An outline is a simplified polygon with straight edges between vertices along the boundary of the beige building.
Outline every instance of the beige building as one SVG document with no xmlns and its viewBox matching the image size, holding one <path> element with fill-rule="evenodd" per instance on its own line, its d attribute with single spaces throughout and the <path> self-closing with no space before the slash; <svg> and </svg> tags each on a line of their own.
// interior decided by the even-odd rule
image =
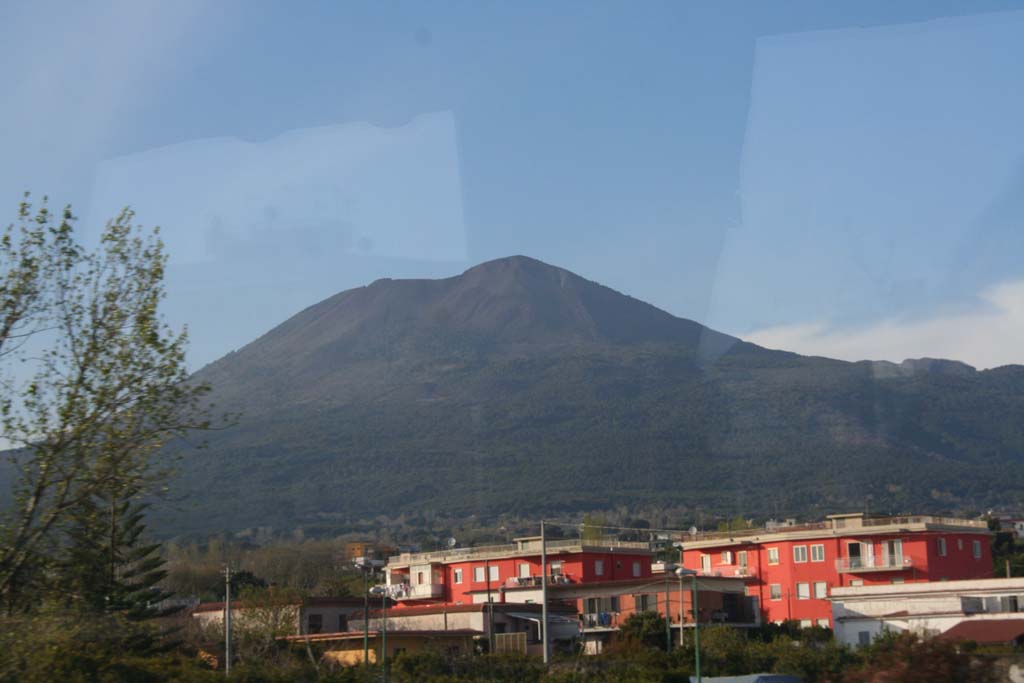
<svg viewBox="0 0 1024 683">
<path fill-rule="evenodd" d="M 350 620 L 363 618 L 363 600 L 359 598 L 337 598 L 315 597 L 288 603 L 249 604 L 243 601 L 232 602 L 232 612 L 233 626 L 238 629 L 253 628 L 264 628 L 283 635 L 333 633 L 349 630 Z M 223 624 L 225 607 L 223 602 L 200 603 L 192 612 L 192 617 L 204 626 Z"/>
</svg>

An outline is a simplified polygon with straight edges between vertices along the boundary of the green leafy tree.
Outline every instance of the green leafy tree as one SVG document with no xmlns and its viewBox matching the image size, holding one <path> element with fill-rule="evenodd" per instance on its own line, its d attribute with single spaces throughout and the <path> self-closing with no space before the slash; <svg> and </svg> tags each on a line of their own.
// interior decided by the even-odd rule
<svg viewBox="0 0 1024 683">
<path fill-rule="evenodd" d="M 209 425 L 202 399 L 207 387 L 189 383 L 185 362 L 186 333 L 170 331 L 159 314 L 166 257 L 157 230 L 147 231 L 132 224 L 133 214 L 127 209 L 108 223 L 95 250 L 88 250 L 77 241 L 73 227 L 76 220 L 69 206 L 55 216 L 44 200 L 37 209 L 25 197 L 16 220 L 0 235 L 0 421 L 5 439 L 15 447 L 12 457 L 16 473 L 12 505 L 0 519 L 0 590 L 9 611 L 18 606 L 20 578 L 29 573 L 29 565 L 56 547 L 55 536 L 73 513 L 114 490 L 144 490 L 158 481 L 162 473 L 154 464 L 154 453 L 169 439 Z"/>
<path fill-rule="evenodd" d="M 650 611 L 636 612 L 629 615 L 620 626 L 620 635 L 624 640 L 643 644 L 643 645 L 664 650 L 666 646 L 666 620 L 656 612 Z"/>
</svg>

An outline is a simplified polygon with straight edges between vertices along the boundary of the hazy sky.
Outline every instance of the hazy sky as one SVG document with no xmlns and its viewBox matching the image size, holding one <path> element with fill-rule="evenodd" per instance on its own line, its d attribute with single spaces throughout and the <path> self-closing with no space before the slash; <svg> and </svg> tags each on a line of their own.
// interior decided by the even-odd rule
<svg viewBox="0 0 1024 683">
<path fill-rule="evenodd" d="M 1024 2 L 902 2 L 430 3 L 145 2 L 7 2 L 0 5 L 0 79 L 6 102 L 0 113 L 0 199 L 11 216 L 23 188 L 74 203 L 91 230 L 121 204 L 133 204 L 142 223 L 162 225 L 171 251 L 169 317 L 192 328 L 192 365 L 207 363 L 334 292 L 385 277 L 447 277 L 483 260 L 522 253 L 559 265 L 681 315 L 767 345 L 846 359 L 950 356 L 984 368 L 1024 359 L 1024 82 Z"/>
</svg>

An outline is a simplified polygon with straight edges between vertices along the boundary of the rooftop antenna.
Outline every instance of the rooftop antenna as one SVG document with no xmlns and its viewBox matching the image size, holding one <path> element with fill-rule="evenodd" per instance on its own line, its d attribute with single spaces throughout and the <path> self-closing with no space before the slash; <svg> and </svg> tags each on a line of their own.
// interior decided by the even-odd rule
<svg viewBox="0 0 1024 683">
<path fill-rule="evenodd" d="M 450 549 L 454 548 L 457 544 L 457 540 L 453 537 L 449 537 L 446 542 L 447 547 Z"/>
</svg>

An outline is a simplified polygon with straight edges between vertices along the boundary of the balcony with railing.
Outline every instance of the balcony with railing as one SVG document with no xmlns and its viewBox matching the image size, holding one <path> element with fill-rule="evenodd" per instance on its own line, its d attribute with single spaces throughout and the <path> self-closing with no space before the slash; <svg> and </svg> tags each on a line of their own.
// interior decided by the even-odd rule
<svg viewBox="0 0 1024 683">
<path fill-rule="evenodd" d="M 914 566 L 913 558 L 907 556 L 896 556 L 892 557 L 865 557 L 861 558 L 853 557 L 841 558 L 836 561 L 836 568 L 838 572 L 843 573 L 875 572 L 880 571 L 895 571 L 909 569 Z"/>
<path fill-rule="evenodd" d="M 407 583 L 401 583 L 388 586 L 388 596 L 397 601 L 410 600 L 421 600 L 442 598 L 444 595 L 444 584 L 435 583 L 412 585 Z"/>
<path fill-rule="evenodd" d="M 542 576 L 538 576 L 518 577 L 511 577 L 505 580 L 504 586 L 510 588 L 542 587 Z M 559 575 L 549 575 L 548 580 L 548 586 L 576 583 L 576 581 L 568 575 L 561 574 Z"/>
<path fill-rule="evenodd" d="M 701 568 L 697 570 L 699 576 L 706 577 L 718 577 L 733 578 L 752 579 L 757 577 L 757 572 L 753 567 L 747 566 L 720 566 L 707 569 Z"/>
</svg>

